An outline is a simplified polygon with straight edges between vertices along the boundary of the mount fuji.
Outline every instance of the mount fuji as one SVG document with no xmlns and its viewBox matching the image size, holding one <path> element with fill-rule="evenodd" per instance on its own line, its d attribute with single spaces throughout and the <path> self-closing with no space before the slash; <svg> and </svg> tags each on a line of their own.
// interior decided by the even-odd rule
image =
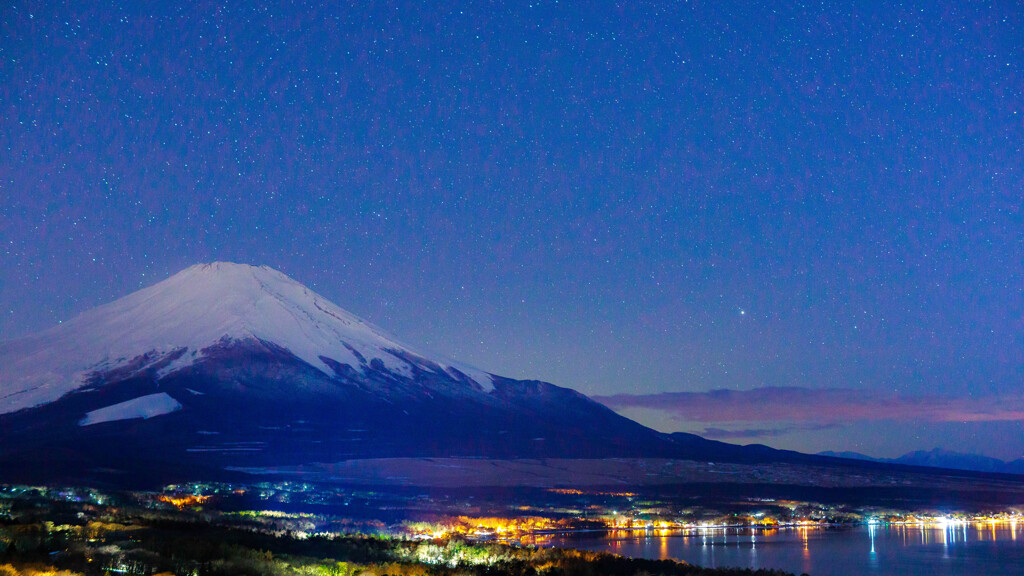
<svg viewBox="0 0 1024 576">
<path fill-rule="evenodd" d="M 414 368 L 440 373 L 479 391 L 493 391 L 491 375 L 452 363 L 431 362 L 380 329 L 361 320 L 274 269 L 221 262 L 193 266 L 164 281 L 106 305 L 91 310 L 58 327 L 34 336 L 4 344 L 0 350 L 0 391 L 0 414 L 48 403 L 74 391 L 89 387 L 97 378 L 122 377 L 155 369 L 156 380 L 203 362 L 222 350 L 247 345 L 273 352 L 284 352 L 330 376 L 365 376 L 369 371 L 386 372 L 402 380 L 414 377 Z"/>
<path fill-rule="evenodd" d="M 866 478 L 887 488 L 903 482 L 913 490 L 922 477 L 935 484 L 926 469 L 797 453 L 758 445 L 738 446 L 682 433 L 664 434 L 645 427 L 572 390 L 540 381 L 510 379 L 424 353 L 342 309 L 282 273 L 269 268 L 227 263 L 194 265 L 165 280 L 34 335 L 0 343 L 0 482 L 89 484 L 109 487 L 146 488 L 180 482 L 285 477 L 321 482 L 433 486 L 563 486 L 719 482 L 724 478 L 756 487 L 766 482 L 862 485 Z"/>
<path fill-rule="evenodd" d="M 272 268 L 226 263 L 195 265 L 157 284 L 91 310 L 52 329 L 28 337 L 0 343 L 0 480 L 47 481 L 99 476 L 139 483 L 214 477 L 228 469 L 391 457 L 583 458 L 678 456 L 683 445 L 738 448 L 693 437 L 684 442 L 640 425 L 574 391 L 543 382 L 509 379 L 425 354 L 342 309 Z"/>
</svg>

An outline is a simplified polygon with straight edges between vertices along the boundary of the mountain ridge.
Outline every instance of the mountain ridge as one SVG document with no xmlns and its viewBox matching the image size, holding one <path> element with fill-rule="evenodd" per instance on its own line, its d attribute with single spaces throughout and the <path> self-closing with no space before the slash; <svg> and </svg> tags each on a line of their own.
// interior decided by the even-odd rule
<svg viewBox="0 0 1024 576">
<path fill-rule="evenodd" d="M 570 459 L 653 458 L 766 465 L 782 463 L 821 468 L 840 466 L 863 471 L 888 470 L 888 464 L 844 460 L 775 449 L 762 445 L 738 446 L 683 433 L 664 434 L 634 422 L 574 390 L 541 381 L 506 378 L 420 352 L 271 268 L 225 263 L 192 266 L 163 281 L 86 312 L 50 330 L 0 344 L 0 481 L 95 483 L 138 486 L 238 476 L 237 470 L 280 469 L 361 460 L 397 458 Z"/>
<path fill-rule="evenodd" d="M 861 453 L 848 451 L 842 452 L 824 451 L 816 454 L 823 456 L 858 460 L 862 461 L 946 469 L 1005 474 L 1024 474 L 1024 458 L 1008 461 L 983 455 L 951 451 L 939 448 L 935 448 L 931 450 L 918 450 L 909 452 L 895 458 L 875 458 Z"/>
</svg>

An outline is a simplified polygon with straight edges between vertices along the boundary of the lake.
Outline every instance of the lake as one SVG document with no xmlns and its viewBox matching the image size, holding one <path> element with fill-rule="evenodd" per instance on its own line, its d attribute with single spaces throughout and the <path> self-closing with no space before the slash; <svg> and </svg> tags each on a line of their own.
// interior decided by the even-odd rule
<svg viewBox="0 0 1024 576">
<path fill-rule="evenodd" d="M 773 568 L 816 576 L 889 575 L 914 576 L 980 575 L 995 576 L 1024 574 L 1024 523 L 983 523 L 979 524 L 846 526 L 838 527 L 793 527 L 773 529 L 747 528 L 727 528 L 675 530 L 621 531 L 602 533 L 555 534 L 543 545 L 611 552 L 627 556 L 657 559 L 677 559 L 708 567 L 727 567 Z"/>
</svg>

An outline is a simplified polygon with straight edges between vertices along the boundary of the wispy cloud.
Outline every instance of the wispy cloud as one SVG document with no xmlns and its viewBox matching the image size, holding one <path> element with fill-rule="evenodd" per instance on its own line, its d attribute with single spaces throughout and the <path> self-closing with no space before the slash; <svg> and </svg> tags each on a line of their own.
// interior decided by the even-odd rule
<svg viewBox="0 0 1024 576">
<path fill-rule="evenodd" d="M 812 424 L 810 425 L 793 425 L 769 428 L 759 428 L 729 429 L 714 427 L 707 427 L 697 433 L 701 436 L 707 438 L 723 440 L 732 439 L 751 439 L 777 437 L 796 432 L 800 432 L 829 429 L 837 426 L 833 424 Z"/>
<path fill-rule="evenodd" d="M 957 397 L 934 395 L 906 395 L 857 389 L 814 389 L 798 387 L 764 387 L 746 391 L 719 389 L 706 392 L 682 392 L 641 395 L 622 394 L 594 398 L 613 409 L 641 408 L 663 411 L 682 421 L 715 423 L 730 422 L 768 422 L 779 421 L 814 423 L 832 425 L 848 422 L 878 420 L 936 422 L 976 422 L 1024 420 L 1024 394 L 980 397 Z"/>
</svg>

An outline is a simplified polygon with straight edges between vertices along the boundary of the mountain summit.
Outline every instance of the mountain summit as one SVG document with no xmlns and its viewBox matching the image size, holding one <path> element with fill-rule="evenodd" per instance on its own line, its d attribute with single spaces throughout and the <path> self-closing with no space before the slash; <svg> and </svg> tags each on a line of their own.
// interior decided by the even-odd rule
<svg viewBox="0 0 1024 576">
<path fill-rule="evenodd" d="M 571 457 L 656 456 L 677 453 L 677 441 L 618 415 L 575 391 L 541 382 L 505 378 L 422 354 L 272 268 L 226 263 L 195 265 L 157 284 L 91 310 L 55 328 L 21 339 L 0 343 L 0 469 L 9 479 L 33 480 L 76 479 L 100 472 L 136 481 L 143 470 L 153 482 L 215 476 L 227 468 L 279 466 L 398 456 Z"/>
<path fill-rule="evenodd" d="M 412 361 L 424 369 L 442 371 L 485 392 L 494 388 L 489 374 L 453 363 L 428 361 L 424 356 L 273 268 L 222 262 L 192 266 L 159 283 L 92 310 L 37 336 L 0 344 L 0 414 L 51 402 L 85 385 L 95 374 L 125 369 L 139 371 L 159 364 L 161 377 L 200 362 L 209 352 L 230 343 L 267 342 L 286 350 L 300 360 L 331 376 L 342 365 L 362 374 L 372 367 L 408 377 L 412 375 Z"/>
</svg>

